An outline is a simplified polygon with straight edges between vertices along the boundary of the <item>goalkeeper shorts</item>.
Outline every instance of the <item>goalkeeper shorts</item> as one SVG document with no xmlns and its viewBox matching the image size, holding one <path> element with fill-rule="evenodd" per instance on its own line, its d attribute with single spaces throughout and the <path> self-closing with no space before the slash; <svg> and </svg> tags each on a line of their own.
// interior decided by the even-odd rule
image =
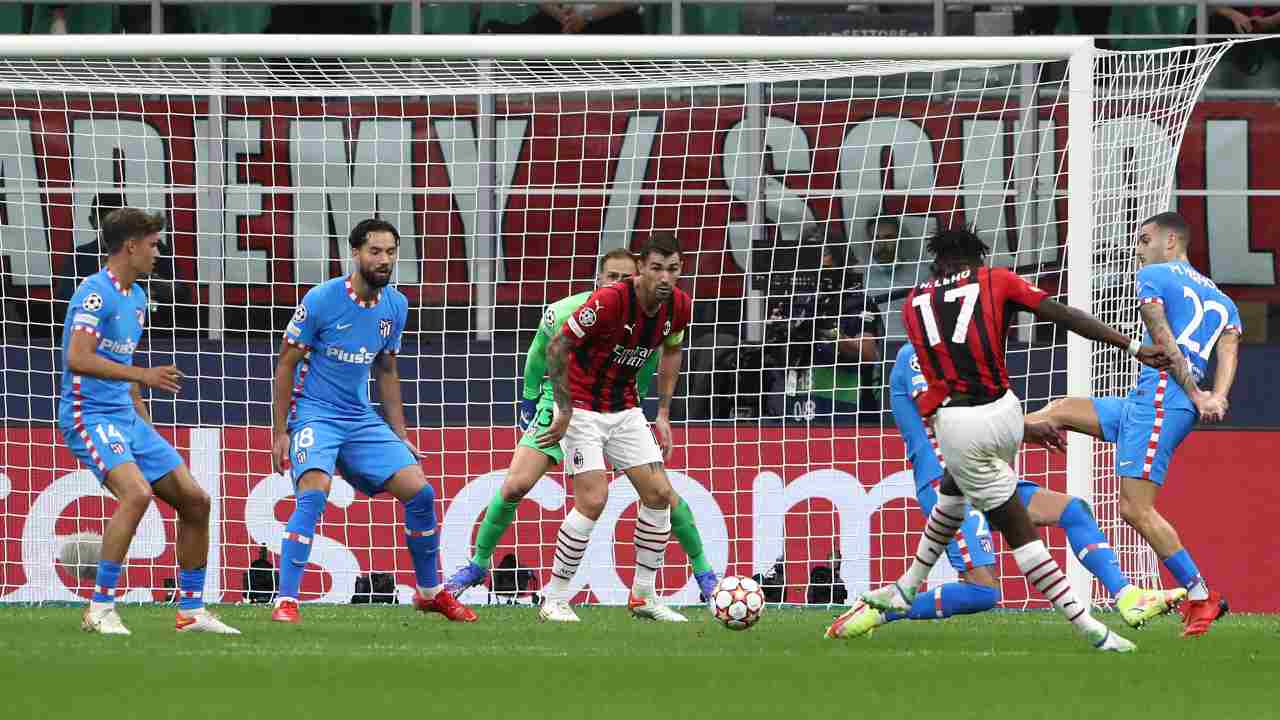
<svg viewBox="0 0 1280 720">
<path fill-rule="evenodd" d="M 537 450 L 550 458 L 555 465 L 559 465 L 563 463 L 564 454 L 559 444 L 544 448 L 538 446 L 537 438 L 553 423 L 555 408 L 554 400 L 550 392 L 544 391 L 541 396 L 535 414 L 534 420 L 517 445 Z"/>
</svg>

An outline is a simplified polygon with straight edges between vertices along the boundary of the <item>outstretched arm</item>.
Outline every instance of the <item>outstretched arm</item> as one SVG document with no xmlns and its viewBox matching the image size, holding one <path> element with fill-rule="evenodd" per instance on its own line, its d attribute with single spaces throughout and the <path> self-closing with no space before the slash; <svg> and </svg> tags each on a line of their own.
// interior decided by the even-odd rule
<svg viewBox="0 0 1280 720">
<path fill-rule="evenodd" d="M 1041 319 L 1051 322 L 1086 338 L 1128 351 L 1141 362 L 1158 369 L 1164 369 L 1174 362 L 1173 358 L 1180 355 L 1175 348 L 1172 355 L 1164 347 L 1139 346 L 1137 342 L 1083 311 L 1046 298 L 1039 302 L 1034 313 Z"/>
</svg>

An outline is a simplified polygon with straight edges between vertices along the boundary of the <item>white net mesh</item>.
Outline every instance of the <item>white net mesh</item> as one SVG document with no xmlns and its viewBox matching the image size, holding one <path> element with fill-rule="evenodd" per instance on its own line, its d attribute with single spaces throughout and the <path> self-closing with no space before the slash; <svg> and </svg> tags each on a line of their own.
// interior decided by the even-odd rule
<svg viewBox="0 0 1280 720">
<path fill-rule="evenodd" d="M 179 397 L 152 396 L 152 413 L 215 501 L 207 598 L 240 601 L 271 578 L 250 568 L 256 559 L 275 567 L 293 490 L 288 479 L 270 473 L 270 377 L 283 326 L 307 288 L 347 271 L 345 235 L 358 220 L 375 214 L 396 224 L 404 238 L 395 280 L 412 304 L 400 364 L 409 421 L 440 499 L 443 571 L 462 565 L 519 436 L 513 425 L 524 351 L 545 305 L 591 287 L 598 256 L 615 247 L 637 247 L 652 229 L 674 229 L 686 251 L 682 286 L 695 298 L 695 317 L 674 412 L 678 432 L 671 479 L 698 521 L 708 562 L 718 571 L 767 575 L 780 566 L 786 602 L 832 602 L 901 571 L 922 521 L 886 399 L 887 364 L 905 339 L 897 312 L 908 288 L 923 278 L 922 241 L 941 225 L 973 223 L 992 247 L 992 263 L 1013 267 L 1055 294 L 1065 293 L 1067 195 L 1091 180 L 1067 176 L 1067 84 L 1060 64 L 959 61 L 560 61 L 38 60 L 0 60 L 0 250 L 4 255 L 4 474 L 0 476 L 0 601 L 75 600 L 90 589 L 68 564 L 115 505 L 68 451 L 55 426 L 62 315 L 78 280 L 99 267 L 94 208 L 127 204 L 165 213 L 169 256 L 149 284 L 154 309 L 137 364 L 177 363 L 189 376 Z M 1221 47 L 1099 57 L 1096 67 L 1094 311 L 1133 331 L 1129 237 L 1138 220 L 1168 206 L 1172 164 L 1193 102 Z M 349 602 L 361 575 L 390 573 L 403 596 L 414 582 L 393 499 L 367 499 L 335 481 L 303 585 L 303 599 Z M 618 478 L 576 583 L 595 602 L 624 602 L 633 569 L 634 490 Z M 495 567 L 507 556 L 545 582 L 560 521 L 573 500 L 558 469 L 533 489 L 497 547 Z M 1032 410 L 1066 389 L 1065 337 L 1020 317 L 1008 348 L 1015 390 Z M 144 518 L 121 584 L 129 600 L 162 600 L 175 571 L 173 512 L 161 506 Z M 1155 570 L 1139 543 L 1117 525 L 1106 453 L 1098 450 L 1094 503 L 1127 568 L 1147 580 Z M 1127 359 L 1098 352 L 1090 369 L 1099 395 L 1125 392 L 1134 372 Z M 660 583 L 676 602 L 698 599 L 683 553 L 673 538 Z M 1063 460 L 1028 450 L 1020 464 L 1026 478 L 1064 491 Z M 1037 604 L 1011 563 L 1002 570 L 1006 606 Z M 477 588 L 463 599 L 481 603 L 499 597 Z M 1063 538 L 1051 531 L 1050 544 L 1062 558 Z"/>
</svg>

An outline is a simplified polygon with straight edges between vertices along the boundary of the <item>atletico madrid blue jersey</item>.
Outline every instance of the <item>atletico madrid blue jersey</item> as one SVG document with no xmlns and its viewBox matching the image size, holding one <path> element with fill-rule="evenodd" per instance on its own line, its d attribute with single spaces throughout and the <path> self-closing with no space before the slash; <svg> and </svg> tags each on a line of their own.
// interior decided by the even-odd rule
<svg viewBox="0 0 1280 720">
<path fill-rule="evenodd" d="M 371 365 L 381 352 L 398 353 L 408 310 L 407 299 L 396 289 L 387 285 L 373 301 L 361 301 L 352 289 L 348 277 L 339 277 L 325 282 L 311 289 L 298 307 L 285 332 L 285 341 L 307 350 L 306 358 L 296 368 L 291 419 L 298 420 L 314 417 L 350 417 L 371 413 L 368 387 Z"/>
<path fill-rule="evenodd" d="M 128 381 L 100 379 L 71 373 L 67 359 L 73 332 L 83 332 L 95 338 L 97 355 L 117 363 L 132 366 L 134 353 L 142 336 L 148 308 L 147 296 L 140 284 L 134 283 L 126 293 L 111 272 L 106 267 L 84 280 L 74 294 L 69 304 L 62 335 L 61 413 L 73 410 L 89 414 L 132 414 L 134 410 Z"/>
<path fill-rule="evenodd" d="M 917 489 L 942 477 L 943 469 L 923 421 L 913 399 L 916 393 L 925 391 L 928 383 L 921 371 L 915 350 L 909 342 L 899 350 L 890 377 L 891 410 L 906 448 L 908 458 L 912 466 Z"/>
<path fill-rule="evenodd" d="M 1191 369 L 1193 377 L 1198 384 L 1203 379 L 1213 348 L 1222 333 L 1227 331 L 1244 332 L 1237 306 L 1213 282 L 1184 261 L 1174 261 L 1143 267 L 1137 274 L 1137 293 L 1140 304 L 1161 304 L 1179 349 Z M 1194 405 L 1177 382 L 1161 382 L 1161 371 L 1143 365 L 1136 387 L 1129 398 L 1148 405 L 1154 404 L 1157 394 L 1163 392 L 1163 405 L 1169 409 L 1194 409 Z M 1152 344 L 1150 333 L 1144 331 L 1143 343 Z"/>
</svg>

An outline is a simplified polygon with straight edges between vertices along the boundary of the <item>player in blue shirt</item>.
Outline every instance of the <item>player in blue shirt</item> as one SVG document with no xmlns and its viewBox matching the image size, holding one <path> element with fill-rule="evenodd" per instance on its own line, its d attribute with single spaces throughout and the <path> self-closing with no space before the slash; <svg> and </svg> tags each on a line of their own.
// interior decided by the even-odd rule
<svg viewBox="0 0 1280 720">
<path fill-rule="evenodd" d="M 298 594 L 317 524 L 325 506 L 335 469 L 353 486 L 370 497 L 386 490 L 404 504 L 406 540 L 416 575 L 415 607 L 424 612 L 440 612 L 453 621 L 474 622 L 478 616 L 442 588 L 438 572 L 439 539 L 434 505 L 435 495 L 419 464 L 420 453 L 408 441 L 396 361 L 408 312 L 406 297 L 389 284 L 401 240 L 393 224 L 371 218 L 358 223 L 348 236 L 355 272 L 317 285 L 306 294 L 287 327 L 274 378 L 272 466 L 279 472 L 290 466 L 297 499 L 282 542 L 279 594 L 271 620 L 299 623 Z M 368 389 L 371 369 L 377 382 L 384 418 L 371 407 Z"/>
<path fill-rule="evenodd" d="M 130 635 L 115 610 L 114 597 L 122 566 L 138 525 L 155 496 L 174 507 L 178 517 L 177 542 L 180 601 L 175 624 L 177 631 L 240 634 L 205 610 L 202 598 L 209 543 L 210 496 L 198 485 L 174 448 L 156 432 L 139 386 L 178 393 L 183 375 L 174 365 L 145 368 L 133 366 L 133 356 L 142 336 L 148 309 L 147 295 L 137 280 L 155 267 L 164 218 L 133 208 L 122 208 L 109 214 L 102 224 L 102 238 L 109 256 L 105 267 L 82 282 L 70 300 L 62 337 L 63 365 L 57 424 L 70 450 L 119 501 L 104 531 L 93 596 L 82 622 L 83 630 L 104 634 Z"/>
<path fill-rule="evenodd" d="M 1116 444 L 1115 471 L 1120 477 L 1119 513 L 1150 545 L 1176 579 L 1188 592 L 1188 601 L 1183 607 L 1185 637 L 1205 634 L 1212 622 L 1226 612 L 1227 605 L 1218 592 L 1211 591 L 1174 529 L 1154 508 L 1156 495 L 1163 484 L 1175 450 L 1200 420 L 1210 424 L 1224 418 L 1237 367 L 1239 338 L 1244 330 L 1235 303 L 1188 263 L 1189 226 L 1179 214 L 1166 211 L 1147 220 L 1140 227 L 1136 251 L 1140 267 L 1136 280 L 1140 313 L 1145 326 L 1144 342 L 1153 342 L 1186 359 L 1165 371 L 1142 368 L 1136 386 L 1127 397 L 1064 398 L 1028 418 L 1053 423 L 1057 426 Z M 1217 349 L 1217 364 L 1212 392 L 1201 390 L 1209 359 Z"/>
<path fill-rule="evenodd" d="M 983 514 L 966 505 L 966 519 L 957 537 L 946 547 L 949 560 L 962 580 L 933 588 L 930 592 L 917 594 L 908 612 L 882 612 L 859 601 L 827 629 L 828 638 L 849 638 L 867 635 L 881 625 L 901 619 L 928 620 L 981 612 L 994 608 L 1000 598 L 1000 583 L 993 569 L 997 564 L 988 525 Z M 1016 491 L 1036 526 L 1061 526 L 1075 554 L 1112 594 L 1124 621 L 1135 628 L 1173 609 L 1185 593 L 1182 589 L 1171 592 L 1141 589 L 1131 583 L 1121 570 L 1087 503 L 1075 497 L 1044 489 L 1031 481 L 1019 481 Z M 909 343 L 899 350 L 890 377 L 891 410 L 903 440 L 915 479 L 917 499 L 921 510 L 927 519 L 937 501 L 937 490 L 946 468 L 932 434 L 921 417 L 913 398 L 928 387 L 914 349 Z M 1060 430 L 1052 424 L 1027 419 L 1026 438 L 1061 450 Z"/>
</svg>

